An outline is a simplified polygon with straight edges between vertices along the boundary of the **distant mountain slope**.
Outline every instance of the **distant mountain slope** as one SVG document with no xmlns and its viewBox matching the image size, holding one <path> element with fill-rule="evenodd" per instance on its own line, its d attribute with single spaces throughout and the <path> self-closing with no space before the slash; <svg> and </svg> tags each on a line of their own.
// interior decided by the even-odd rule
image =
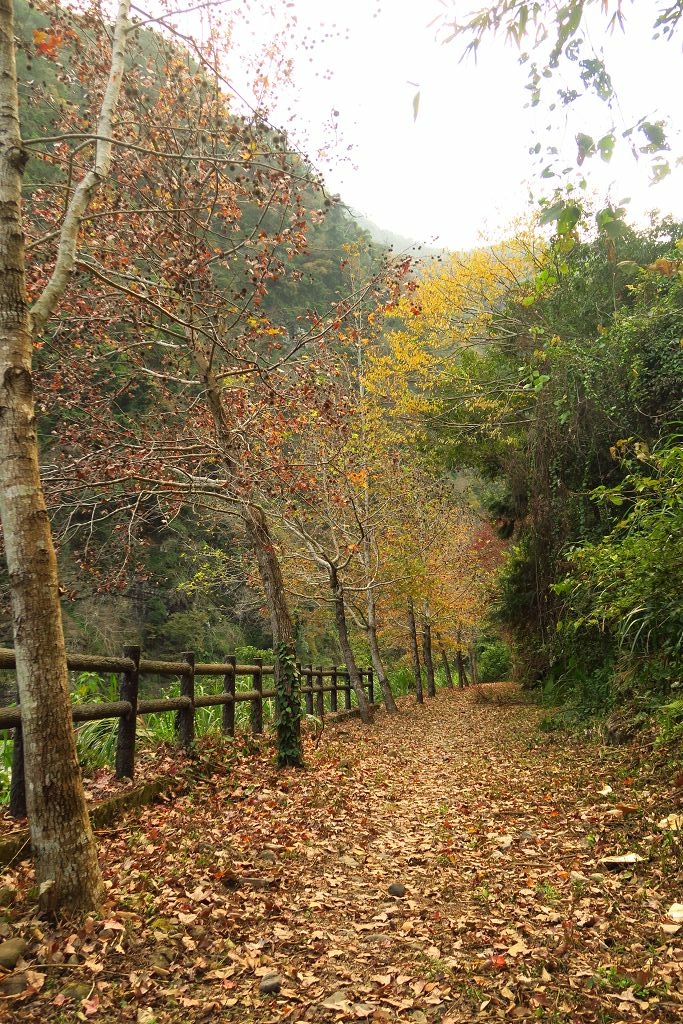
<svg viewBox="0 0 683 1024">
<path fill-rule="evenodd" d="M 351 214 L 360 227 L 369 233 L 374 241 L 383 246 L 391 247 L 395 253 L 405 252 L 419 259 L 426 259 L 444 255 L 450 251 L 443 247 L 428 246 L 415 240 L 386 229 L 380 227 L 355 209 L 349 208 Z"/>
</svg>

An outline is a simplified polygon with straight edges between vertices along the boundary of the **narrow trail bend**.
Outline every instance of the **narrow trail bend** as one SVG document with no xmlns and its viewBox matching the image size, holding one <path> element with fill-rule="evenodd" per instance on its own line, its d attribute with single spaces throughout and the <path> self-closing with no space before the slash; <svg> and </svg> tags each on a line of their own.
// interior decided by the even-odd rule
<svg viewBox="0 0 683 1024">
<path fill-rule="evenodd" d="M 521 704 L 480 704 L 469 691 L 444 691 L 420 708 L 406 698 L 397 717 L 380 716 L 369 730 L 353 720 L 325 730 L 318 750 L 308 750 L 309 771 L 275 773 L 266 750 L 170 802 L 147 810 L 123 830 L 104 835 L 112 910 L 78 931 L 46 930 L 26 958 L 46 980 L 34 997 L 6 1004 L 17 1020 L 61 1019 L 86 1019 L 154 1024 L 201 1020 L 247 1022 L 372 1020 L 443 1024 L 498 1020 L 615 1021 L 679 1021 L 683 1012 L 683 947 L 667 909 L 683 899 L 681 881 L 651 819 L 654 786 L 647 774 L 631 777 L 625 752 L 543 735 L 536 728 L 539 712 Z M 614 870 L 601 863 L 602 857 L 636 850 L 645 860 Z M 78 970 L 50 970 L 50 961 L 68 963 Z"/>
</svg>

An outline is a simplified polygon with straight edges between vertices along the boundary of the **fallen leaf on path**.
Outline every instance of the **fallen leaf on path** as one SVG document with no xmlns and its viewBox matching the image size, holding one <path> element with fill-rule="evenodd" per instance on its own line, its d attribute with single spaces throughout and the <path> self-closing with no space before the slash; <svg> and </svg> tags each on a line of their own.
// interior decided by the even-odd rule
<svg viewBox="0 0 683 1024">
<path fill-rule="evenodd" d="M 658 822 L 658 827 L 663 830 L 675 831 L 679 831 L 683 830 L 683 815 L 675 813 L 671 813 Z"/>
<path fill-rule="evenodd" d="M 679 903 L 673 903 L 667 912 L 667 916 L 676 923 L 683 923 L 683 904 Z"/>
</svg>

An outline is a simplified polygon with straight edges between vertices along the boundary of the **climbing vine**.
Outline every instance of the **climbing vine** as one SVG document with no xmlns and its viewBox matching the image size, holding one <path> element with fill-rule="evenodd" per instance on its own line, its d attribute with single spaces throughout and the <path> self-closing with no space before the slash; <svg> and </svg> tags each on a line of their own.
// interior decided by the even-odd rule
<svg viewBox="0 0 683 1024">
<path fill-rule="evenodd" d="M 275 683 L 277 714 L 277 744 L 278 748 L 277 759 L 279 767 L 303 767 L 300 734 L 301 709 L 299 695 L 299 676 L 293 651 L 287 643 L 281 642 L 276 645 L 277 671 L 275 675 Z"/>
</svg>

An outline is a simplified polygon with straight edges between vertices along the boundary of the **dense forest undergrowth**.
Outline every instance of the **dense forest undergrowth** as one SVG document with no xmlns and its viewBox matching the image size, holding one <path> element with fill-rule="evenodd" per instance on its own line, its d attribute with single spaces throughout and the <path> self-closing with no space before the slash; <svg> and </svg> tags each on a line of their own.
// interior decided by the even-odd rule
<svg viewBox="0 0 683 1024">
<path fill-rule="evenodd" d="M 27 939 L 22 961 L 0 986 L 6 1020 L 65 1022 L 80 1019 L 169 1023 L 175 1021 L 385 1020 L 464 1024 L 472 1019 L 571 1022 L 677 1021 L 681 1017 L 681 847 L 672 823 L 681 815 L 681 753 L 646 745 L 617 748 L 538 732 L 539 711 L 521 700 L 518 688 L 496 684 L 479 689 L 444 691 L 422 708 L 402 699 L 398 716 L 382 715 L 369 730 L 353 720 L 325 731 L 318 745 L 307 741 L 308 771 L 275 772 L 268 743 L 246 757 L 227 760 L 221 747 L 203 750 L 204 774 L 194 785 L 98 834 L 105 862 L 106 899 L 101 913 L 51 924 L 37 916 L 30 892 L 32 873 L 28 861 L 2 876 L 2 933 Z"/>
</svg>

